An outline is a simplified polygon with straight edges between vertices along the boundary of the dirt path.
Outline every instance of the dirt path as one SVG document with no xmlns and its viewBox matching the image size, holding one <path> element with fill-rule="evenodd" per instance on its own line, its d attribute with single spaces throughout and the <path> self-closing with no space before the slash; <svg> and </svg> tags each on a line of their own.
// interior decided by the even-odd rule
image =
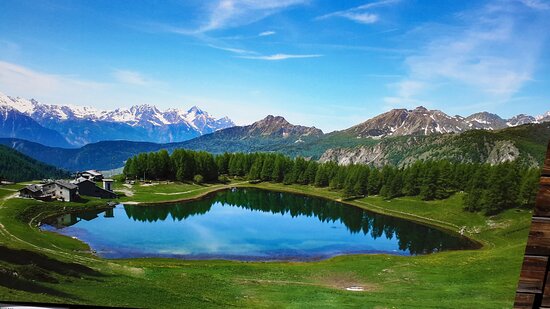
<svg viewBox="0 0 550 309">
<path fill-rule="evenodd" d="M 9 199 L 14 198 L 18 195 L 18 192 L 14 193 L 13 193 L 2 198 L 3 201 L 5 201 Z M 2 205 L 4 204 L 3 202 Z"/>
<path fill-rule="evenodd" d="M 15 189 L 5 188 L 0 187 L 0 190 L 10 191 L 12 192 L 16 192 L 19 191 Z"/>
<path fill-rule="evenodd" d="M 118 190 L 114 190 L 116 191 L 124 193 L 124 195 L 129 197 L 134 196 L 134 191 L 133 191 L 129 189 L 116 189 Z"/>
<path fill-rule="evenodd" d="M 153 194 L 169 196 L 172 195 L 177 195 L 189 193 L 194 192 L 205 188 L 198 188 L 196 189 L 186 191 L 176 192 L 165 193 L 163 192 L 156 192 Z M 229 187 L 239 185 L 246 183 L 248 183 L 248 181 L 244 182 L 241 182 L 233 184 L 227 185 L 223 185 L 219 187 L 221 187 L 225 186 Z M 209 188 L 218 188 L 218 186 L 213 186 Z"/>
</svg>

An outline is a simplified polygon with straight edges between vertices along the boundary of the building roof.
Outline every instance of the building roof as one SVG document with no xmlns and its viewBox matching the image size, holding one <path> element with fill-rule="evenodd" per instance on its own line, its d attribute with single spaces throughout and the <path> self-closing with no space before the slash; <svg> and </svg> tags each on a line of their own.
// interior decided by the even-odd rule
<svg viewBox="0 0 550 309">
<path fill-rule="evenodd" d="M 93 176 L 102 176 L 102 174 L 96 170 L 88 170 L 83 173 L 87 173 Z"/>
<path fill-rule="evenodd" d="M 73 190 L 78 188 L 78 186 L 74 184 L 68 182 L 62 181 L 55 181 L 55 184 L 60 185 L 58 186 L 64 187 L 70 190 Z"/>
<path fill-rule="evenodd" d="M 27 185 L 27 186 L 19 190 L 20 191 L 26 189 L 30 191 L 35 193 L 40 191 L 42 190 L 42 186 L 34 184 L 30 184 L 32 185 Z"/>
<path fill-rule="evenodd" d="M 87 178 L 84 177 L 80 177 L 75 180 L 74 180 L 70 182 L 76 185 L 80 184 L 84 182 L 90 182 L 94 184 L 95 186 L 95 182 Z"/>
</svg>

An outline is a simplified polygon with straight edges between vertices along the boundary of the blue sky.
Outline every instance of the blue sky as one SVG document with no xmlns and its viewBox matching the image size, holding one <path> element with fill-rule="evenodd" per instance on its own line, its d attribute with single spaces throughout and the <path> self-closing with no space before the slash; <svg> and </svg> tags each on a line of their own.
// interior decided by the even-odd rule
<svg viewBox="0 0 550 309">
<path fill-rule="evenodd" d="M 35 98 L 44 103 L 86 105 L 107 109 L 147 103 L 163 107 L 187 108 L 197 105 L 218 117 L 227 115 L 238 124 L 248 124 L 270 114 L 282 115 L 293 123 L 317 127 L 327 131 L 346 128 L 392 108 L 413 108 L 419 105 L 465 116 L 478 111 L 490 111 L 507 118 L 519 113 L 540 114 L 550 109 L 550 0 L 435 1 L 403 0 L 357 1 L 308 0 L 132 1 L 4 0 L 0 4 L 0 91 L 8 95 Z"/>
</svg>

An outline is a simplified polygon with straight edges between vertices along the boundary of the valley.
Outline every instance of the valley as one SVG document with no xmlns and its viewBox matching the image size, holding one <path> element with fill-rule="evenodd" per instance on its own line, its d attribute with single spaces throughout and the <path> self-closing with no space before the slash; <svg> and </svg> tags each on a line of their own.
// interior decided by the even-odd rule
<svg viewBox="0 0 550 309">
<path fill-rule="evenodd" d="M 0 294 L 4 299 L 70 303 L 87 303 L 91 301 L 98 305 L 152 307 L 162 304 L 171 307 L 180 304 L 215 307 L 238 306 L 242 307 L 323 305 L 334 300 L 354 306 L 366 303 L 387 306 L 414 306 L 420 298 L 426 306 L 436 306 L 440 308 L 483 308 L 506 307 L 513 301 L 519 267 L 530 220 L 530 211 L 513 209 L 488 218 L 476 213 L 463 212 L 460 194 L 445 200 L 428 202 L 406 197 L 386 201 L 376 197 L 370 197 L 344 202 L 352 206 L 422 222 L 458 233 L 460 231 L 483 244 L 483 249 L 453 251 L 409 257 L 385 255 L 348 255 L 315 262 L 273 262 L 269 263 L 220 261 L 187 261 L 164 259 L 145 259 L 111 260 L 99 258 L 89 253 L 85 245 L 77 240 L 51 233 L 40 232 L 35 224 L 43 218 L 61 212 L 66 203 L 33 204 L 19 199 L 3 199 L 0 211 L 2 244 L 21 254 L 30 249 L 40 255 L 34 258 L 39 268 L 33 272 L 23 272 L 28 266 L 16 266 L 0 261 L 9 274 L 19 273 L 18 282 L 36 281 L 27 291 L 19 289 L 11 283 L 0 282 Z M 310 186 L 262 183 L 258 184 L 231 184 L 224 187 L 242 186 L 320 196 L 337 201 L 342 197 L 335 192 Z M 41 262 L 47 258 L 85 266 L 72 273 L 63 273 Z M 151 191 L 150 187 L 137 184 L 131 187 L 134 201 L 147 202 L 149 194 L 141 193 L 142 188 Z M 90 201 L 83 204 L 69 203 L 72 210 L 101 208 L 104 202 Z M 199 187 L 197 191 L 191 192 L 185 198 L 191 198 L 209 191 L 223 189 L 224 186 Z M 189 191 L 190 187 L 175 184 L 166 188 L 168 192 Z M 154 192 L 165 192 L 165 184 L 156 184 Z M 352 286 L 360 287 L 362 291 L 357 292 L 345 290 Z M 76 274 L 83 279 L 74 279 Z M 39 291 L 50 291 L 45 295 Z"/>
</svg>

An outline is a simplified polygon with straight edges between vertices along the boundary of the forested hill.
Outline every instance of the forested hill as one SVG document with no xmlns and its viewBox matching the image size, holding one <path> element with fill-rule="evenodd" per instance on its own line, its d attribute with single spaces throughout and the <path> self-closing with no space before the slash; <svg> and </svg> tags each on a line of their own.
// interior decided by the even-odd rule
<svg viewBox="0 0 550 309">
<path fill-rule="evenodd" d="M 17 182 L 37 179 L 52 178 L 61 178 L 69 176 L 67 172 L 50 165 L 43 163 L 31 158 L 3 145 L 0 145 L 0 179 Z"/>
<path fill-rule="evenodd" d="M 419 159 L 428 160 L 448 160 L 461 163 L 483 163 L 496 164 L 508 161 L 516 161 L 528 166 L 540 166 L 544 159 L 547 144 L 550 140 L 550 122 L 541 124 L 530 124 L 496 131 L 476 130 L 469 131 L 459 134 L 435 134 L 427 136 L 403 136 L 373 141 L 371 145 L 360 145 L 343 147 L 339 146 L 328 148 L 320 158 L 321 162 L 333 161 L 342 164 L 349 164 L 353 163 L 370 164 L 381 167 L 385 165 L 406 166 Z"/>
<path fill-rule="evenodd" d="M 468 131 L 460 134 L 456 133 L 388 137 L 380 139 L 372 138 L 361 138 L 342 131 L 325 134 L 312 134 L 308 131 L 300 132 L 292 138 L 275 138 L 265 132 L 279 132 L 266 125 L 269 130 L 258 131 L 245 127 L 237 127 L 220 131 L 181 143 L 161 144 L 124 141 L 109 141 L 89 144 L 81 148 L 69 149 L 50 147 L 24 140 L 0 138 L 0 144 L 6 145 L 40 161 L 71 171 L 91 169 L 107 170 L 122 167 L 127 159 L 137 154 L 165 149 L 171 152 L 179 148 L 205 151 L 217 154 L 225 152 L 277 152 L 293 157 L 299 156 L 315 160 L 322 158 L 322 162 L 333 161 L 341 163 L 367 163 L 377 166 L 390 165 L 405 166 L 419 159 L 430 160 L 449 160 L 453 162 L 484 163 L 494 164 L 508 160 L 517 160 L 530 166 L 541 165 L 547 144 L 550 139 L 550 122 L 545 123 L 523 125 L 498 131 L 476 130 Z M 291 133 L 298 129 L 283 123 L 282 128 Z"/>
</svg>

